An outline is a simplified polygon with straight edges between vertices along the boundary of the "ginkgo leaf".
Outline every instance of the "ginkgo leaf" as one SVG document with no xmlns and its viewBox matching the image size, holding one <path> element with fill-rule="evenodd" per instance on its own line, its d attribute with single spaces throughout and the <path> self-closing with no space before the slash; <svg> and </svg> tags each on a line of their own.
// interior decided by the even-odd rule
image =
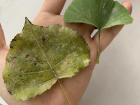
<svg viewBox="0 0 140 105">
<path fill-rule="evenodd" d="M 97 63 L 99 63 L 100 49 L 100 34 L 102 30 L 113 26 L 119 25 L 123 25 L 127 24 L 132 23 L 133 20 L 129 13 L 127 9 L 120 4 L 119 2 L 112 0 L 73 0 L 73 1 L 66 11 L 64 15 L 64 21 L 67 23 L 83 23 L 95 26 L 100 31 L 96 32 L 98 33 L 98 39 L 97 60 L 96 58 Z"/>
<path fill-rule="evenodd" d="M 84 68 L 88 65 L 90 61 L 90 57 L 89 48 L 87 44 L 83 38 L 76 32 L 68 28 L 58 25 L 53 25 L 48 27 L 44 27 L 33 25 L 30 21 L 26 19 L 25 25 L 23 29 L 22 33 L 18 34 L 12 41 L 10 45 L 10 49 L 8 54 L 7 57 L 5 69 L 3 73 L 3 75 L 4 81 L 8 90 L 10 94 L 14 96 L 16 99 L 25 100 L 29 99 L 41 94 L 51 88 L 57 81 L 58 80 L 62 78 L 68 78 L 73 76 Z"/>
<path fill-rule="evenodd" d="M 112 0 L 73 0 L 72 4 L 69 6 L 64 15 L 64 18 L 65 22 L 74 23 L 84 23 L 89 24 L 95 26 L 99 29 L 102 30 L 102 29 L 111 27 L 117 25 L 127 24 L 132 23 L 132 19 L 133 20 L 129 13 L 119 2 Z"/>
</svg>

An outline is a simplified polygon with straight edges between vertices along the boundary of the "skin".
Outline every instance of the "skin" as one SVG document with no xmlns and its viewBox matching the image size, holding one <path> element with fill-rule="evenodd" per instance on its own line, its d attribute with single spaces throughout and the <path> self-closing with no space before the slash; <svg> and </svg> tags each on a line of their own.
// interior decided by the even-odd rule
<svg viewBox="0 0 140 105">
<path fill-rule="evenodd" d="M 91 26 L 84 24 L 68 24 L 64 23 L 63 16 L 60 16 L 61 10 L 62 10 L 66 0 L 45 0 L 42 7 L 33 22 L 33 23 L 37 25 L 43 26 L 47 26 L 53 24 L 59 24 L 67 26 L 73 29 L 78 31 L 84 38 L 88 44 L 90 48 L 91 61 L 88 67 L 87 67 L 81 72 L 79 74 L 72 78 L 66 79 L 61 80 L 62 83 L 69 97 L 71 104 L 72 105 L 78 105 L 79 102 L 81 97 L 84 93 L 89 83 L 93 71 L 96 64 L 95 59 L 96 59 L 97 51 L 97 43 L 98 41 L 97 36 L 90 38 L 91 33 L 93 32 L 95 28 Z M 3 81 L 2 74 L 4 67 L 8 50 L 9 49 L 6 44 L 3 31 L 1 25 L 0 28 L 0 88 L 1 86 L 0 92 L 0 96 L 2 96 L 6 101 L 9 105 L 69 105 L 66 100 L 61 88 L 60 87 L 58 83 L 51 89 L 47 92 L 28 101 L 18 101 L 12 98 L 12 96 L 8 93 L 6 89 Z M 100 46 L 102 52 L 111 42 L 117 35 L 120 32 L 123 27 L 124 26 L 116 26 L 114 27 L 113 27 L 103 31 L 101 34 L 101 44 Z M 131 4 L 128 0 L 123 3 L 123 6 L 127 8 L 130 13 L 131 13 L 132 9 L 132 5 Z"/>
</svg>

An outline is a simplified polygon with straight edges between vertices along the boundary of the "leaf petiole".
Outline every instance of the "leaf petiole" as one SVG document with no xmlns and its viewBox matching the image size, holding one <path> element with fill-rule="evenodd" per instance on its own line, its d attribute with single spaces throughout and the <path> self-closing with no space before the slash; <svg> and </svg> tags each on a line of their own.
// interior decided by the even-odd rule
<svg viewBox="0 0 140 105">
<path fill-rule="evenodd" d="M 100 60 L 99 61 L 101 50 L 101 30 L 99 28 L 99 31 L 97 33 L 97 52 L 96 63 L 99 64 Z"/>
</svg>

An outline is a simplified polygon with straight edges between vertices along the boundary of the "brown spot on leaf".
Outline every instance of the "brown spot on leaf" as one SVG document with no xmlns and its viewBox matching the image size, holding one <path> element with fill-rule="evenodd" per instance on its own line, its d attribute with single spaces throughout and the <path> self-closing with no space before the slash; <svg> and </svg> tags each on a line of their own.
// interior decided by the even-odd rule
<svg viewBox="0 0 140 105">
<path fill-rule="evenodd" d="M 42 40 L 44 43 L 46 39 L 44 38 L 46 37 L 42 37 Z"/>
<path fill-rule="evenodd" d="M 24 57 L 27 58 L 31 55 L 28 54 Z"/>
<path fill-rule="evenodd" d="M 12 94 L 12 93 L 9 89 L 8 92 L 11 96 Z"/>
<path fill-rule="evenodd" d="M 10 45 L 10 48 L 13 48 L 13 45 Z"/>
<path fill-rule="evenodd" d="M 35 61 L 34 63 L 35 67 L 37 64 Z"/>
</svg>

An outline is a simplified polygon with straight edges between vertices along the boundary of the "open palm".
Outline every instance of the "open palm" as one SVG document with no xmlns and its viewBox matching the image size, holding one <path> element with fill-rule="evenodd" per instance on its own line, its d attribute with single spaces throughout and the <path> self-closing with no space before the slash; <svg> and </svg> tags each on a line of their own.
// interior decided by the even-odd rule
<svg viewBox="0 0 140 105">
<path fill-rule="evenodd" d="M 81 34 L 88 44 L 90 48 L 90 53 L 91 61 L 88 67 L 87 67 L 81 72 L 79 74 L 72 78 L 66 79 L 61 80 L 61 81 L 67 92 L 67 94 L 69 97 L 71 101 L 71 105 L 77 105 L 81 97 L 85 91 L 91 77 L 92 73 L 93 70 L 96 63 L 95 61 L 97 53 L 97 43 L 98 41 L 96 36 L 93 38 L 90 37 L 91 33 L 93 32 L 95 28 L 91 26 L 84 24 L 68 24 L 64 23 L 63 16 L 60 16 L 61 10 L 62 10 L 66 0 L 45 0 L 45 1 L 40 11 L 37 16 L 33 22 L 34 24 L 42 26 L 47 26 L 53 24 L 58 24 L 67 26 L 77 31 Z M 3 31 L 1 27 L 0 28 L 0 96 L 1 96 L 6 100 L 9 105 L 68 105 L 61 88 L 60 87 L 58 83 L 50 90 L 47 92 L 35 98 L 28 101 L 17 101 L 14 99 L 12 97 L 7 91 L 4 84 L 2 76 L 2 71 L 3 71 L 6 59 L 6 56 L 8 52 L 8 48 L 6 45 Z M 122 28 L 124 26 L 116 26 L 109 29 L 105 30 L 101 33 L 101 44 L 100 46 L 102 52 L 110 43 Z M 132 9 L 131 3 L 128 1 L 127 1 L 122 4 L 129 10 L 130 13 Z"/>
</svg>

